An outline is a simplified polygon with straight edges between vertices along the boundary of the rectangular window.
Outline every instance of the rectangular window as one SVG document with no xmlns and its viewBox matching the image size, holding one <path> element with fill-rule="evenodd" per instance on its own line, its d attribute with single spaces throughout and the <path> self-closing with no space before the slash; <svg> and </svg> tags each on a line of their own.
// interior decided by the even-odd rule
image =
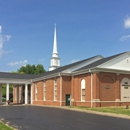
<svg viewBox="0 0 130 130">
<path fill-rule="evenodd" d="M 82 101 L 85 101 L 85 89 L 82 89 Z"/>
<path fill-rule="evenodd" d="M 37 88 L 37 84 L 35 84 L 35 100 L 37 100 L 37 95 L 38 93 Z"/>
<path fill-rule="evenodd" d="M 44 101 L 46 101 L 46 84 L 45 80 L 43 84 L 44 90 L 43 88 L 44 92 Z"/>
<path fill-rule="evenodd" d="M 54 80 L 54 101 L 57 101 L 57 82 L 58 81 Z"/>
</svg>

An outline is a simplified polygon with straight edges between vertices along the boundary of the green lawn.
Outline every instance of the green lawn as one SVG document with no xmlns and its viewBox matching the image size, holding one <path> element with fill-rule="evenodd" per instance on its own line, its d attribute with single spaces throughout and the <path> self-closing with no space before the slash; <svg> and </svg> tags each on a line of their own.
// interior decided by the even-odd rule
<svg viewBox="0 0 130 130">
<path fill-rule="evenodd" d="M 118 114 L 122 114 L 130 116 L 130 108 L 128 109 L 125 108 L 127 107 L 103 107 L 93 108 L 81 106 L 77 107 L 79 106 L 71 106 L 70 108 L 82 109 L 83 110 L 88 110 L 102 112 L 113 113 Z"/>
<path fill-rule="evenodd" d="M 0 130 L 13 130 L 13 129 L 6 125 L 0 122 Z"/>
</svg>

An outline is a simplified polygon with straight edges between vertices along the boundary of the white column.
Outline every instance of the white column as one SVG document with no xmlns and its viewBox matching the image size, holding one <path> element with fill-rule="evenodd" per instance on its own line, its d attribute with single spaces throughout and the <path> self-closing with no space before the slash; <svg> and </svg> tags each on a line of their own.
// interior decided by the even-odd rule
<svg viewBox="0 0 130 130">
<path fill-rule="evenodd" d="M 6 86 L 6 101 L 10 100 L 9 99 L 9 83 L 7 83 Z M 6 104 L 8 104 L 7 101 Z"/>
<path fill-rule="evenodd" d="M 33 104 L 33 82 L 31 85 L 31 104 Z"/>
<path fill-rule="evenodd" d="M 25 84 L 25 104 L 28 104 L 28 86 L 29 85 Z"/>
<path fill-rule="evenodd" d="M 0 104 L 2 104 L 2 86 L 0 86 Z"/>
</svg>

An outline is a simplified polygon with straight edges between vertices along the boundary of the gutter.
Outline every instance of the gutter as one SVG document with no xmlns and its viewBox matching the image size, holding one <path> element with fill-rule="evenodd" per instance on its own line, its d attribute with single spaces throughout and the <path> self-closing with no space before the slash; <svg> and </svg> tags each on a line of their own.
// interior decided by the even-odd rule
<svg viewBox="0 0 130 130">
<path fill-rule="evenodd" d="M 91 109 L 93 106 L 92 100 L 93 96 L 93 74 L 91 70 L 89 68 L 89 71 L 91 75 Z"/>
<path fill-rule="evenodd" d="M 62 77 L 60 73 L 59 72 L 60 80 L 60 106 L 62 106 Z"/>
<path fill-rule="evenodd" d="M 54 77 L 59 76 L 57 72 L 56 74 L 44 76 L 37 78 L 32 79 L 32 82 L 34 82 L 47 79 L 49 78 L 53 78 Z"/>
<path fill-rule="evenodd" d="M 31 83 L 31 104 L 33 104 L 33 87 L 32 84 L 33 86 L 32 82 L 33 84 L 32 79 L 30 79 Z"/>
</svg>

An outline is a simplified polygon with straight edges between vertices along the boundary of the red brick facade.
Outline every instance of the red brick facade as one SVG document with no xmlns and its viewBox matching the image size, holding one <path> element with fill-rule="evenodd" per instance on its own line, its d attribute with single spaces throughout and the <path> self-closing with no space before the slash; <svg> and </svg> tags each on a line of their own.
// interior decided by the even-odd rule
<svg viewBox="0 0 130 130">
<path fill-rule="evenodd" d="M 112 73 L 98 72 L 100 73 L 93 73 L 92 75 L 92 79 L 91 78 L 91 76 L 90 74 L 86 74 L 75 76 L 72 77 L 72 84 L 71 88 L 72 100 L 72 105 L 77 106 L 101 107 L 110 106 L 117 106 L 130 105 L 130 102 L 121 102 L 121 82 L 123 78 L 129 78 L 130 80 L 130 75 L 128 75 Z M 86 83 L 85 94 L 85 101 L 81 101 L 81 79 L 85 79 Z M 92 97 L 91 97 L 91 90 L 92 92 Z M 93 81 L 91 83 L 91 80 Z M 91 102 L 91 98 L 92 98 L 92 100 Z"/>
<path fill-rule="evenodd" d="M 130 79 L 130 75 L 126 74 L 122 74 L 104 72 L 100 72 L 96 73 L 88 73 L 71 76 L 60 76 L 52 78 L 47 79 L 42 81 L 39 81 L 32 83 L 32 86 L 28 85 L 28 90 L 30 94 L 27 95 L 30 101 L 32 96 L 32 104 L 46 105 L 61 106 L 66 106 L 66 95 L 70 95 L 71 96 L 70 105 L 75 106 L 81 106 L 96 107 L 115 106 L 119 106 L 130 105 L 130 102 L 122 102 L 121 99 L 121 80 L 122 82 L 123 78 L 127 78 Z M 14 103 L 24 103 L 24 97 L 23 92 L 25 88 L 23 87 L 25 86 L 20 86 L 18 87 L 14 87 L 13 94 L 14 92 L 14 97 L 13 99 Z M 85 81 L 85 100 L 82 101 L 81 98 L 82 94 L 81 93 L 81 82 L 83 78 Z M 56 80 L 56 94 L 54 95 L 54 85 L 54 80 Z M 44 89 L 44 84 L 46 87 L 46 95 L 43 94 L 45 94 Z M 53 100 L 55 95 L 57 100 Z M 43 98 L 47 97 L 46 98 L 46 99 Z"/>
</svg>

